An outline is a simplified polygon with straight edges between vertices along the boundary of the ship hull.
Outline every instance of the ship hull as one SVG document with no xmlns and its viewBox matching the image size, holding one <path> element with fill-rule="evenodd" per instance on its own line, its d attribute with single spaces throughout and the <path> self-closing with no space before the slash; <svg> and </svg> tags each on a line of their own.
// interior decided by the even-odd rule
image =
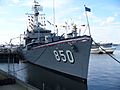
<svg viewBox="0 0 120 90">
<path fill-rule="evenodd" d="M 92 41 L 91 37 L 87 36 L 82 36 L 84 37 L 80 37 L 64 40 L 55 42 L 42 45 L 35 47 L 29 50 L 23 50 L 23 54 L 25 59 L 30 62 L 34 64 L 38 65 L 47 69 L 47 68 L 58 72 L 65 73 L 65 74 L 81 78 L 86 79 L 87 79 L 88 70 L 89 60 L 91 45 Z"/>
<path fill-rule="evenodd" d="M 45 90 L 88 90 L 87 87 L 87 80 L 85 83 L 85 80 L 81 79 L 78 77 L 78 78 L 74 76 L 59 72 L 55 70 L 52 70 L 51 68 L 51 70 L 47 68 L 41 67 L 40 66 L 35 64 L 35 65 L 32 63 L 27 63 L 27 66 L 28 64 L 30 68 L 27 69 L 28 77 L 27 76 L 28 83 L 34 86 L 35 87 L 40 88 L 38 89 L 43 90 L 43 83 L 45 86 Z M 57 88 L 59 87 L 60 89 Z"/>
</svg>

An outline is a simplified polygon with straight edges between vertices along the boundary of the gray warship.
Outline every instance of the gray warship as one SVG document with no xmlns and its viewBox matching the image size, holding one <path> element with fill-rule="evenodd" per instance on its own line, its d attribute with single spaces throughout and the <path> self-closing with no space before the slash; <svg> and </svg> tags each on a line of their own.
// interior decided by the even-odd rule
<svg viewBox="0 0 120 90">
<path fill-rule="evenodd" d="M 60 36 L 55 33 L 52 33 L 52 31 L 45 28 L 46 25 L 44 20 L 39 21 L 39 17 L 43 19 L 45 19 L 46 18 L 42 16 L 45 14 L 41 14 L 42 10 L 41 6 L 38 2 L 34 0 L 33 11 L 34 9 L 33 14 L 28 14 L 28 19 L 29 17 L 33 18 L 30 20 L 30 19 L 28 20 L 34 22 L 28 27 L 27 28 L 26 32 L 24 32 L 24 35 L 25 45 L 22 49 L 22 54 L 25 60 L 26 60 L 31 63 L 39 66 L 46 69 L 65 76 L 69 77 L 73 79 L 79 80 L 83 82 L 86 82 L 87 80 L 88 71 L 89 61 L 90 52 L 92 41 L 92 39 L 90 35 L 85 35 L 81 36 L 77 34 L 77 31 L 75 27 L 71 32 L 67 34 L 67 37 L 63 36 L 65 35 L 60 35 Z"/>
</svg>

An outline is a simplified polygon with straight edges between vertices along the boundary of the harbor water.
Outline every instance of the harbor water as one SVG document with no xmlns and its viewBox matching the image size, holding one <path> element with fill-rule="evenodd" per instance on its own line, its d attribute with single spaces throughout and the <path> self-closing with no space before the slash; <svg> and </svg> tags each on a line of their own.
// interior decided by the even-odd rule
<svg viewBox="0 0 120 90">
<path fill-rule="evenodd" d="M 106 54 L 91 54 L 90 59 L 89 71 L 88 78 L 88 90 L 120 90 L 120 63 L 117 62 L 108 55 Z M 113 55 L 116 59 L 120 61 L 120 47 L 118 46 L 117 46 L 115 51 L 114 51 Z"/>
<path fill-rule="evenodd" d="M 79 80 L 75 81 L 76 79 L 68 77 L 70 76 L 63 75 L 58 72 L 53 71 L 45 68 L 43 69 L 42 67 L 38 66 L 28 63 L 11 64 L 9 65 L 6 63 L 0 63 L 0 69 L 6 72 L 8 72 L 13 75 L 17 78 L 29 84 L 34 86 L 35 87 L 39 88 L 41 90 L 120 90 L 120 63 L 117 62 L 108 55 L 106 54 L 91 54 L 90 57 L 89 67 L 88 78 L 87 85 L 83 83 L 79 82 Z M 120 61 L 120 47 L 117 46 L 117 47 L 113 55 L 114 57 Z M 9 66 L 9 70 L 8 68 Z"/>
</svg>

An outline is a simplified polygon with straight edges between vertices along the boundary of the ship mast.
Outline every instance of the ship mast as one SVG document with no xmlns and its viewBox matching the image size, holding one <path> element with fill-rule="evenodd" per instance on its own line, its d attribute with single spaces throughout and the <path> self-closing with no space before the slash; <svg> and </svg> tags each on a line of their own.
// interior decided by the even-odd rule
<svg viewBox="0 0 120 90">
<path fill-rule="evenodd" d="M 53 23 L 54 27 L 53 25 L 54 29 L 54 34 L 55 32 L 55 1 L 53 0 Z"/>
<path fill-rule="evenodd" d="M 37 29 L 39 24 L 38 25 L 39 21 L 38 23 L 39 10 L 40 6 L 38 2 L 35 0 L 34 0 L 34 4 L 32 8 L 33 8 L 34 14 L 34 29 L 36 30 Z"/>
</svg>

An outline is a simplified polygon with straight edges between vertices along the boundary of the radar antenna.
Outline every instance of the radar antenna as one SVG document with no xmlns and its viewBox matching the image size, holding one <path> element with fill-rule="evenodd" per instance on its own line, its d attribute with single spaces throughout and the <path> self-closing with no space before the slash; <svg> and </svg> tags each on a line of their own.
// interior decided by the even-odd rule
<svg viewBox="0 0 120 90">
<path fill-rule="evenodd" d="M 38 30 L 39 26 L 43 27 L 46 26 L 45 21 L 45 14 L 40 13 L 42 14 L 40 14 L 39 11 L 42 12 L 43 11 L 43 7 L 35 0 L 33 2 L 32 8 L 33 12 L 33 14 L 26 13 L 28 16 L 29 24 L 28 25 L 30 26 L 27 26 L 31 28 L 30 29 L 34 30 Z M 39 14 L 41 18 L 37 17 L 39 16 Z M 40 22 L 37 20 L 40 19 Z"/>
</svg>

